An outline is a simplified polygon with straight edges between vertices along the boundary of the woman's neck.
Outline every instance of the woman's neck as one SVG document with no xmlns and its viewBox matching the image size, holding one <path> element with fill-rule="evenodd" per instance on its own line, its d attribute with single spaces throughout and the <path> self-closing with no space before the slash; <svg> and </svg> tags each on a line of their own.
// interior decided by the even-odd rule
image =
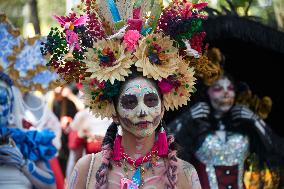
<svg viewBox="0 0 284 189">
<path fill-rule="evenodd" d="M 213 115 L 215 115 L 213 116 L 217 119 L 220 119 L 224 116 L 225 112 L 223 111 L 216 110 Z"/>
<path fill-rule="evenodd" d="M 136 137 L 136 136 L 129 132 L 125 130 L 123 130 L 122 143 L 125 153 L 126 153 L 131 157 L 135 159 L 137 159 L 144 156 L 149 152 L 150 152 L 154 144 L 155 140 L 155 132 L 149 136 L 141 138 Z"/>
</svg>

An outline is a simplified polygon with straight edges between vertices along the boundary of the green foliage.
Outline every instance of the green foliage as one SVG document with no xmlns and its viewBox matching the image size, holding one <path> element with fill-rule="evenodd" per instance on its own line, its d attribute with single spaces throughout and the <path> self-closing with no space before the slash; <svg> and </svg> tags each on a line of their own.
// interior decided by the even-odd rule
<svg viewBox="0 0 284 189">
<path fill-rule="evenodd" d="M 59 26 L 59 24 L 51 17 L 54 15 L 63 15 L 65 14 L 66 6 L 66 0 L 37 0 L 37 6 L 39 15 L 40 25 L 42 30 L 42 34 L 46 36 L 51 26 Z M 29 2 L 29 0 L 0 0 L 0 12 L 5 13 L 10 21 L 11 21 L 13 25 L 21 30 L 23 30 L 24 24 L 24 20 L 30 20 L 30 11 L 27 6 Z"/>
<path fill-rule="evenodd" d="M 24 19 L 23 18 L 23 13 L 22 13 L 25 3 L 26 5 L 27 0 L 0 0 L 0 13 L 4 13 L 6 14 L 8 18 L 11 22 L 16 28 L 22 29 Z"/>
<path fill-rule="evenodd" d="M 41 25 L 42 33 L 42 35 L 47 35 L 49 30 L 51 26 L 60 26 L 58 22 L 51 16 L 56 15 L 65 15 L 66 7 L 66 0 L 38 0 L 39 17 Z"/>
<path fill-rule="evenodd" d="M 222 10 L 224 8 L 231 10 L 231 8 L 228 3 L 227 1 L 230 1 L 234 7 L 235 11 L 237 12 L 239 16 L 251 16 L 259 18 L 258 20 L 262 22 L 263 24 L 268 25 L 272 27 L 277 28 L 277 24 L 275 14 L 275 7 L 273 7 L 273 4 L 280 0 L 272 0 L 272 4 L 270 6 L 264 7 L 260 7 L 258 0 L 217 0 L 217 5 L 210 4 L 219 11 L 224 13 L 225 14 Z M 249 9 L 246 14 L 246 11 L 249 6 Z"/>
<path fill-rule="evenodd" d="M 101 97 L 101 100 L 104 100 L 111 99 L 120 93 L 119 92 L 119 91 L 121 83 L 119 81 L 115 80 L 114 84 L 111 84 L 109 80 L 105 83 L 105 88 L 102 90 L 103 94 Z"/>
</svg>

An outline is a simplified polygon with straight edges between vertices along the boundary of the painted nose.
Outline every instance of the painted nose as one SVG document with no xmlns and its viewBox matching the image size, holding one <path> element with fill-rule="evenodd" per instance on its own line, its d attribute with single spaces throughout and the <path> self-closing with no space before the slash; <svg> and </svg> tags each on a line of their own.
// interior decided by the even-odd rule
<svg viewBox="0 0 284 189">
<path fill-rule="evenodd" d="M 146 112 L 141 109 L 139 115 L 139 117 L 145 117 L 146 116 Z"/>
<path fill-rule="evenodd" d="M 227 91 L 225 91 L 224 95 L 225 99 L 227 97 L 229 97 L 229 92 Z"/>
<path fill-rule="evenodd" d="M 139 108 L 137 112 L 137 116 L 139 117 L 143 117 L 147 116 L 147 113 L 145 108 L 146 108 L 142 103 L 141 105 L 140 103 Z"/>
</svg>

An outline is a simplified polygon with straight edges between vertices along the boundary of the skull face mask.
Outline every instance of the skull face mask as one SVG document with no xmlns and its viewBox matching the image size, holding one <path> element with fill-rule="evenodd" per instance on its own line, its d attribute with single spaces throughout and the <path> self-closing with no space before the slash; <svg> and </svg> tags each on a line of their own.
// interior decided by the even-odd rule
<svg viewBox="0 0 284 189">
<path fill-rule="evenodd" d="M 221 113 L 225 113 L 230 110 L 234 103 L 235 94 L 234 87 L 231 81 L 226 77 L 223 77 L 217 81 L 211 86 L 210 86 L 208 90 L 208 94 L 210 99 L 211 104 L 215 110 Z"/>
<path fill-rule="evenodd" d="M 163 110 L 161 100 L 158 92 L 154 84 L 149 81 L 149 80 L 142 77 L 138 77 L 127 82 L 123 87 L 118 100 L 117 111 L 119 120 L 122 128 L 126 130 L 134 135 L 139 138 L 148 136 L 152 134 L 158 126 L 163 116 L 164 111 Z"/>
</svg>

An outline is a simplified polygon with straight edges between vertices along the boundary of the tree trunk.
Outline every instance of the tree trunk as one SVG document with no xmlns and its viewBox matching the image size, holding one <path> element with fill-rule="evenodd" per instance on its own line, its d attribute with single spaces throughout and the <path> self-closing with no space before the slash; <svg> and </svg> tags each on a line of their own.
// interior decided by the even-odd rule
<svg viewBox="0 0 284 189">
<path fill-rule="evenodd" d="M 274 10 L 277 23 L 279 29 L 283 31 L 284 31 L 284 3 L 282 2 L 280 1 L 282 0 L 277 0 L 279 1 L 275 1 L 273 4 L 274 6 Z"/>
<path fill-rule="evenodd" d="M 253 1 L 254 0 L 249 0 L 249 3 L 245 11 L 245 16 L 248 16 L 248 13 Z"/>
<path fill-rule="evenodd" d="M 35 34 L 39 34 L 39 36 L 41 32 L 40 31 L 40 24 L 38 15 L 37 0 L 29 0 L 30 11 L 31 11 L 30 15 L 30 19 L 34 26 L 35 32 Z"/>
</svg>

